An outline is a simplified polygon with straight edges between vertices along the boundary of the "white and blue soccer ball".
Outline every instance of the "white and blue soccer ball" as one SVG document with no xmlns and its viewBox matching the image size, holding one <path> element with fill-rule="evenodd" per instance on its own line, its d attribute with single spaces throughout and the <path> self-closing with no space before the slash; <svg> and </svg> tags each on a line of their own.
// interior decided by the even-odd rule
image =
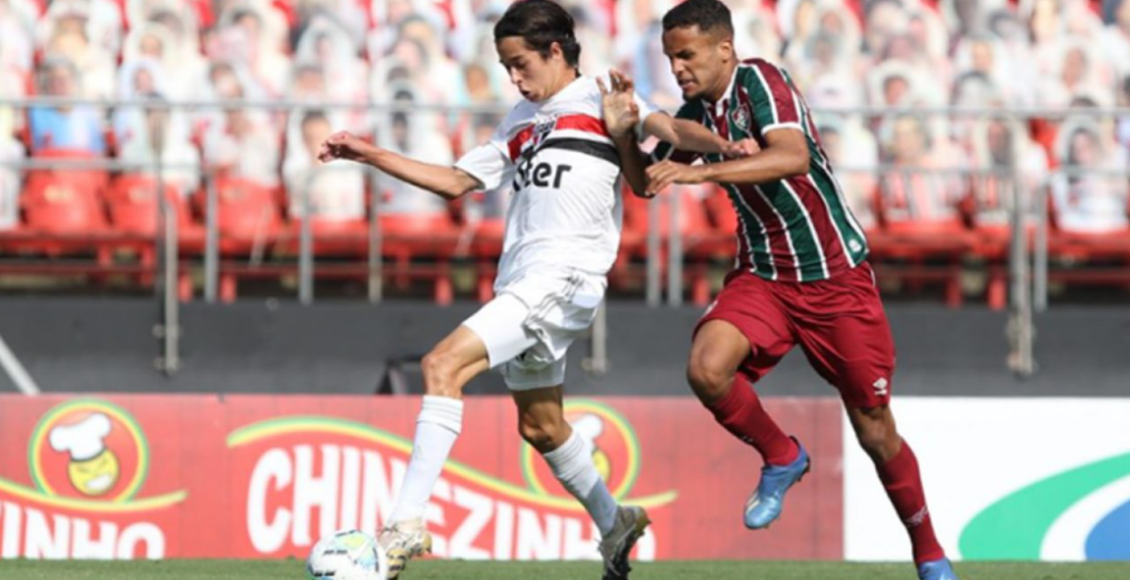
<svg viewBox="0 0 1130 580">
<path fill-rule="evenodd" d="M 319 540 L 312 550 L 307 560 L 306 571 L 308 580 L 388 580 L 387 558 L 384 551 L 373 536 L 357 530 L 341 530 L 328 535 Z"/>
</svg>

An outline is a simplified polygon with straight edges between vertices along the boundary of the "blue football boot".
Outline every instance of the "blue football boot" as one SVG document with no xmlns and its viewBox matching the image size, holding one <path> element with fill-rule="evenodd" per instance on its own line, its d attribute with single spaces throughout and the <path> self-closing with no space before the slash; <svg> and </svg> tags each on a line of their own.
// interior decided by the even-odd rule
<svg viewBox="0 0 1130 580">
<path fill-rule="evenodd" d="M 945 558 L 923 563 L 918 569 L 918 576 L 920 580 L 959 580 L 953 569 L 949 560 Z"/>
<path fill-rule="evenodd" d="M 794 438 L 798 448 L 798 456 L 792 463 L 783 466 L 763 465 L 761 479 L 757 488 L 746 503 L 744 514 L 744 523 L 748 529 L 763 529 L 781 516 L 785 493 L 809 471 L 811 462 L 807 450 Z"/>
</svg>

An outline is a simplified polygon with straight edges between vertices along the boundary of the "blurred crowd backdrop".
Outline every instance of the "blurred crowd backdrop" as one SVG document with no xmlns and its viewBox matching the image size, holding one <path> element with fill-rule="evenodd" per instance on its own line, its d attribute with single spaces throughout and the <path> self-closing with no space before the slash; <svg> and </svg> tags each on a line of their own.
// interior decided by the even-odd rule
<svg viewBox="0 0 1130 580">
<path fill-rule="evenodd" d="M 0 0 L 0 98 L 73 97 L 103 101 L 99 106 L 0 106 L 0 207 L 0 229 L 19 228 L 28 175 L 12 163 L 22 159 L 88 157 L 167 165 L 164 179 L 186 198 L 200 190 L 202 170 L 275 192 L 283 221 L 308 213 L 325 223 L 366 218 L 368 178 L 356 165 L 325 172 L 315 157 L 319 143 L 335 130 L 348 129 L 392 150 L 446 165 L 487 136 L 518 96 L 497 60 L 491 29 L 509 2 L 499 0 Z M 1130 0 L 727 0 L 734 14 L 739 57 L 764 57 L 787 68 L 815 110 L 824 146 L 841 173 L 845 194 L 866 228 L 907 224 L 1005 224 L 1008 203 L 999 180 L 934 169 L 1018 170 L 1026 201 L 1034 188 L 1048 186 L 1058 229 L 1081 233 L 1123 232 L 1129 229 L 1126 168 L 1130 163 L 1130 116 L 1099 112 L 1130 106 Z M 639 93 L 671 112 L 682 102 L 661 47 L 660 20 L 672 0 L 561 0 L 576 18 L 585 75 L 617 68 L 634 76 Z M 442 199 L 384 179 L 379 189 L 386 215 L 450 213 Z M 146 102 L 290 101 L 296 106 L 276 109 L 227 107 L 155 109 L 114 105 L 122 99 Z M 381 112 L 373 104 L 498 105 L 496 112 Z M 462 209 L 490 219 L 505 212 L 506 192 L 493 192 Z M 935 112 L 945 109 L 1060 111 L 1036 116 L 955 115 Z M 676 193 L 692 203 L 715 195 L 709 188 L 683 188 Z"/>
</svg>

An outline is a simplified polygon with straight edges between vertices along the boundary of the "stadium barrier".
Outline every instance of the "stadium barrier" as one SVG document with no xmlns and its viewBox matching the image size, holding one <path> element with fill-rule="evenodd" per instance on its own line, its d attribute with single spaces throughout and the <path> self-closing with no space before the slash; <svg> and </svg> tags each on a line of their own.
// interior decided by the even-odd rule
<svg viewBox="0 0 1130 580">
<path fill-rule="evenodd" d="M 0 395 L 0 559 L 280 558 L 303 557 L 320 535 L 344 527 L 376 531 L 390 510 L 410 454 L 418 397 L 141 395 L 41 396 Z M 770 532 L 748 532 L 741 523 L 742 506 L 757 477 L 757 456 L 718 427 L 690 398 L 609 398 L 569 400 L 565 413 L 575 429 L 594 442 L 594 462 L 618 500 L 645 506 L 655 523 L 634 554 L 641 560 L 704 559 L 909 560 L 910 544 L 876 477 L 873 464 L 860 449 L 836 398 L 766 399 L 767 409 L 805 443 L 813 457 L 813 472 L 789 494 L 788 508 Z M 936 534 L 950 557 L 960 560 L 1130 560 L 1130 441 L 1123 428 L 1130 399 L 944 398 L 903 397 L 896 402 L 901 431 L 918 453 Z M 582 508 L 556 482 L 538 455 L 517 436 L 514 405 L 505 397 L 468 398 L 465 430 L 435 489 L 426 512 L 438 557 L 474 560 L 596 560 L 596 533 Z M 1070 424 L 1075 436 L 1066 438 L 1049 424 Z"/>
<path fill-rule="evenodd" d="M 902 397 L 894 402 L 901 433 L 911 442 L 919 458 L 933 522 L 940 541 L 949 554 L 965 560 L 1090 561 L 1130 559 L 1130 449 L 1130 436 L 1124 424 L 1130 413 L 1130 398 L 962 398 Z M 905 530 L 895 518 L 884 517 L 891 505 L 876 483 L 873 463 L 850 440 L 850 427 L 845 426 L 844 498 L 845 516 L 845 557 L 852 560 L 903 560 L 910 549 Z M 1062 429 L 1048 428 L 1055 425 L 1068 426 L 1072 436 L 1064 438 Z"/>
<path fill-rule="evenodd" d="M 343 527 L 375 532 L 391 511 L 410 453 L 419 397 L 297 396 L 112 395 L 89 397 L 0 395 L 0 558 L 303 558 L 318 537 Z M 688 398 L 612 398 L 568 400 L 565 414 L 576 430 L 592 441 L 596 466 L 619 501 L 646 507 L 655 524 L 636 549 L 638 559 L 839 559 L 843 558 L 841 410 L 835 399 L 777 399 L 766 402 L 768 410 L 800 437 L 817 458 L 804 486 L 791 493 L 789 510 L 772 531 L 751 542 L 741 523 L 742 507 L 758 476 L 757 455 L 716 426 L 710 417 Z M 598 560 L 597 532 L 582 507 L 555 480 L 542 459 L 518 437 L 516 409 L 509 397 L 473 397 L 466 400 L 465 430 L 434 491 L 426 514 L 437 557 L 476 560 Z"/>
</svg>

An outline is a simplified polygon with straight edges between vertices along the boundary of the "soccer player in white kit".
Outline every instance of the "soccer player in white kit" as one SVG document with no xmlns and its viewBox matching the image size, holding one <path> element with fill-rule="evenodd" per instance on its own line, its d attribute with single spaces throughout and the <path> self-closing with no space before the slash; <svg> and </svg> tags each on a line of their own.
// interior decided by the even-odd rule
<svg viewBox="0 0 1130 580">
<path fill-rule="evenodd" d="M 606 289 L 606 275 L 617 255 L 621 227 L 620 162 L 612 137 L 634 131 L 681 143 L 679 148 L 711 152 L 730 151 L 727 144 L 696 123 L 674 119 L 641 101 L 625 102 L 632 93 L 629 79 L 612 72 L 610 93 L 601 81 L 580 75 L 576 65 L 580 50 L 573 32 L 573 20 L 564 9 L 549 0 L 528 0 L 512 4 L 493 31 L 501 62 L 524 98 L 506 117 L 488 142 L 466 153 L 452 168 L 419 162 L 370 145 L 347 133 L 334 134 L 322 147 L 322 160 L 345 159 L 366 163 L 392 176 L 452 200 L 473 191 L 513 184 L 514 195 L 507 216 L 503 250 L 495 284 L 496 296 L 435 346 L 422 360 L 425 390 L 411 458 L 397 503 L 379 537 L 389 557 L 390 578 L 397 578 L 409 559 L 431 549 L 423 521 L 426 504 L 462 426 L 462 389 L 475 375 L 499 366 L 518 407 L 520 434 L 541 454 L 564 487 L 582 503 L 600 530 L 605 580 L 627 579 L 629 553 L 650 522 L 643 508 L 618 506 L 593 465 L 591 447 L 564 419 L 562 397 L 567 348 L 591 326 Z M 631 126 L 634 118 L 643 119 L 640 127 Z M 602 98 L 610 105 L 605 119 Z M 638 107 L 639 116 L 624 114 Z"/>
</svg>

